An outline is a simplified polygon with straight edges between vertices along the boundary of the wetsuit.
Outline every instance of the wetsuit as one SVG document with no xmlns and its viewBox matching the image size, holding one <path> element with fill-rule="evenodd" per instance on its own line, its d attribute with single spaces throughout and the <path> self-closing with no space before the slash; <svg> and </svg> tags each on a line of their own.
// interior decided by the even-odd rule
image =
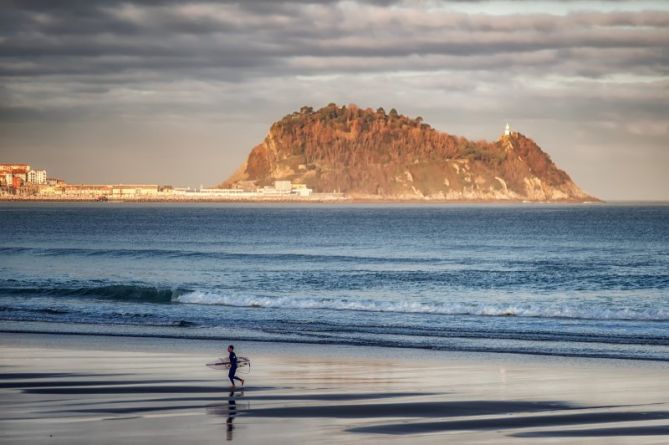
<svg viewBox="0 0 669 445">
<path fill-rule="evenodd" d="M 228 376 L 232 384 L 235 385 L 234 379 L 235 380 L 243 381 L 242 380 L 242 379 L 236 376 L 236 371 L 238 366 L 238 362 L 236 354 L 233 351 L 229 353 L 230 368 L 229 371 Z"/>
</svg>

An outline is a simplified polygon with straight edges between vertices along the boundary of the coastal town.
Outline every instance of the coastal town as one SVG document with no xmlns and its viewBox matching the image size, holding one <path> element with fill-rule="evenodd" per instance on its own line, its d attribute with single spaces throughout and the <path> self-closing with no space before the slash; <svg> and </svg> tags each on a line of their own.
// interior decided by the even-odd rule
<svg viewBox="0 0 669 445">
<path fill-rule="evenodd" d="M 71 184 L 62 179 L 48 176 L 46 169 L 33 169 L 31 165 L 23 163 L 0 163 L 0 200 L 7 201 L 167 201 L 331 201 L 346 199 L 342 193 L 316 193 L 304 184 L 292 183 L 291 181 L 277 180 L 271 185 L 259 187 L 252 181 L 240 184 L 233 188 L 177 187 L 170 185 L 144 184 Z"/>
</svg>

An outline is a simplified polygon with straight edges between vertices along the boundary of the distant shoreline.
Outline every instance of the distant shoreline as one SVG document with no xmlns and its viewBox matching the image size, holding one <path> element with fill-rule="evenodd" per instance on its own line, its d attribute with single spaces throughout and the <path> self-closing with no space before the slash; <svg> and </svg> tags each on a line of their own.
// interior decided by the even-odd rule
<svg viewBox="0 0 669 445">
<path fill-rule="evenodd" d="M 546 201 L 513 199 L 497 200 L 467 200 L 423 199 L 397 199 L 381 197 L 377 198 L 363 198 L 349 197 L 329 198 L 313 196 L 311 197 L 297 197 L 289 198 L 285 197 L 247 198 L 185 198 L 181 199 L 169 198 L 162 199 L 158 198 L 132 198 L 101 200 L 94 198 L 75 198 L 15 197 L 0 197 L 0 202 L 96 202 L 101 204 L 110 203 L 309 203 L 348 204 L 352 203 L 405 204 L 597 204 L 608 203 L 603 200 L 556 200 Z M 640 201 L 627 201 L 631 203 Z M 648 201 L 652 203 L 661 201 Z"/>
</svg>

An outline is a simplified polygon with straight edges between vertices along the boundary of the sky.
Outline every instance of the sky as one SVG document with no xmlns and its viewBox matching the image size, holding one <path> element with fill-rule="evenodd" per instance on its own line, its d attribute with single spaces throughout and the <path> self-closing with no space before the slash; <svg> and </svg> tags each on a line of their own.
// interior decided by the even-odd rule
<svg viewBox="0 0 669 445">
<path fill-rule="evenodd" d="M 586 192 L 607 200 L 669 200 L 669 1 L 498 1 L 364 0 L 331 1 L 299 0 L 193 1 L 39 0 L 0 1 L 0 162 L 25 162 L 72 183 L 154 183 L 184 186 L 213 185 L 226 179 L 264 137 L 273 122 L 305 105 L 319 108 L 331 102 L 397 110 L 411 117 L 421 116 L 436 129 L 476 140 L 498 138 L 506 124 L 535 140 Z"/>
</svg>

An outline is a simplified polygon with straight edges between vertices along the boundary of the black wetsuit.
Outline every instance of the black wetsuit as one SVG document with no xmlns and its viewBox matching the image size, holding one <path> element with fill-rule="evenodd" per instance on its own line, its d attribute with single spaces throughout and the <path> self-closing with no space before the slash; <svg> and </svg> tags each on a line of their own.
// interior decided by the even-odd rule
<svg viewBox="0 0 669 445">
<path fill-rule="evenodd" d="M 230 367 L 228 376 L 230 380 L 233 385 L 235 384 L 234 380 L 237 380 L 242 381 L 242 379 L 236 376 L 235 376 L 238 365 L 238 362 L 236 354 L 233 351 L 229 353 L 229 355 Z"/>
</svg>

